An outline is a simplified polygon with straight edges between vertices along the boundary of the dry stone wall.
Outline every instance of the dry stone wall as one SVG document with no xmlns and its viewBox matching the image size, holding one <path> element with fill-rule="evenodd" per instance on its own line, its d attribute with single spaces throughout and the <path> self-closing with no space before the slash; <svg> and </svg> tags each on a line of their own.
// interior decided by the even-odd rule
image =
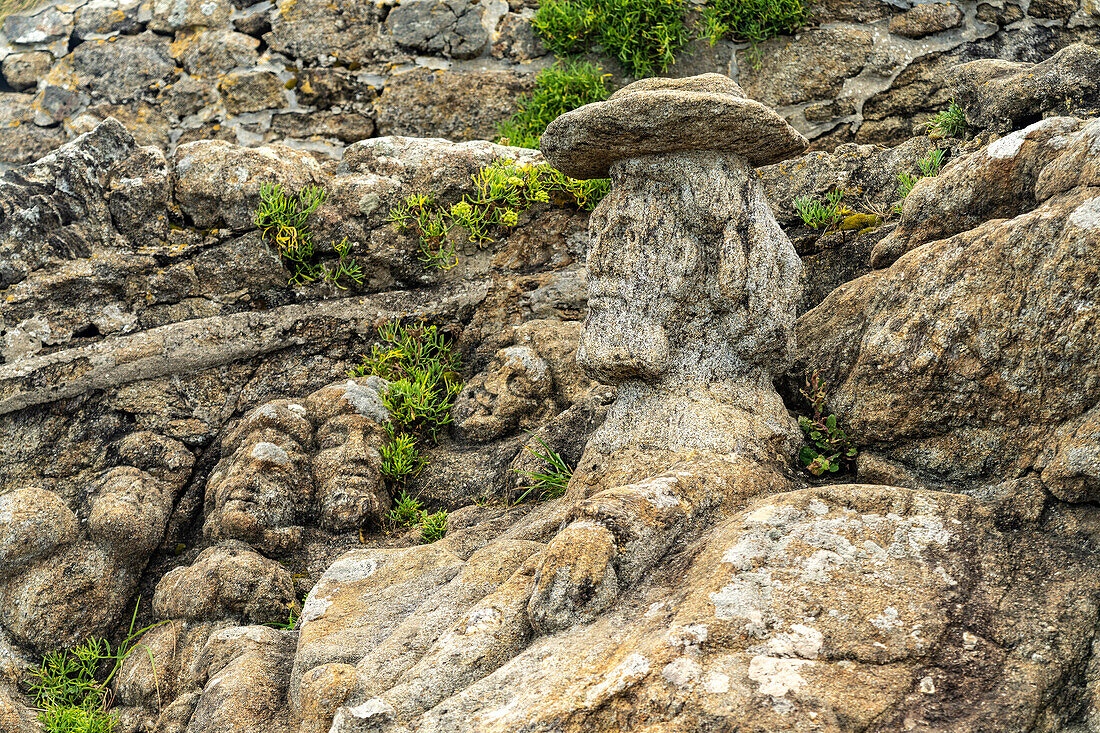
<svg viewBox="0 0 1100 733">
<path fill-rule="evenodd" d="M 536 72 L 553 62 L 529 25 L 537 6 L 529 3 L 412 0 L 408 2 L 290 0 L 249 5 L 246 0 L 159 0 L 75 0 L 8 17 L 0 28 L 0 163 L 26 163 L 114 115 L 143 143 L 169 150 L 190 140 L 217 139 L 253 146 L 281 141 L 323 157 L 337 157 L 346 144 L 376 136 L 409 135 L 465 140 L 493 138 L 498 124 L 515 112 L 518 98 L 532 88 Z M 896 143 L 909 137 L 914 125 L 948 104 L 951 93 L 943 81 L 948 67 L 980 58 L 1035 63 L 1076 41 L 1097 41 L 1097 20 L 1092 0 L 1020 3 L 1004 0 L 913 4 L 908 1 L 821 2 L 813 7 L 812 24 L 795 36 L 772 39 L 755 48 L 727 42 L 692 41 L 668 72 L 672 77 L 717 71 L 741 84 L 749 96 L 775 108 L 817 147 L 828 150 L 843 142 Z M 614 62 L 603 62 L 617 87 L 629 81 Z"/>
</svg>

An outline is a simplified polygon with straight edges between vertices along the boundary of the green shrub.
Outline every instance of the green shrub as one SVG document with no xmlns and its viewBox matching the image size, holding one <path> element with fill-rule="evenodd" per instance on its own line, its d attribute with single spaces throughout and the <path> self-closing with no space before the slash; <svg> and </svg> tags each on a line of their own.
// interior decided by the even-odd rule
<svg viewBox="0 0 1100 733">
<path fill-rule="evenodd" d="M 386 426 L 387 432 L 387 440 L 381 451 L 382 459 L 381 473 L 395 483 L 402 483 L 410 476 L 416 477 L 424 466 L 425 461 L 417 449 L 415 436 L 404 433 L 395 433 L 392 424 Z"/>
<path fill-rule="evenodd" d="M 339 257 L 334 269 L 320 261 L 314 247 L 312 233 L 307 223 L 308 217 L 320 207 L 327 194 L 319 186 L 308 186 L 295 196 L 287 194 L 279 184 L 263 183 L 261 187 L 261 201 L 255 216 L 255 222 L 265 240 L 276 246 L 281 258 L 286 262 L 291 273 L 288 285 L 298 285 L 319 280 L 347 290 L 344 278 L 361 284 L 364 278 L 362 268 L 354 258 L 349 257 L 350 246 L 346 239 L 333 245 Z"/>
<path fill-rule="evenodd" d="M 945 152 L 939 148 L 931 151 L 917 163 L 923 177 L 935 177 L 939 175 L 942 165 Z"/>
<path fill-rule="evenodd" d="M 448 514 L 447 510 L 441 510 L 433 514 L 423 513 L 421 521 L 421 535 L 423 543 L 431 543 L 443 538 L 446 533 L 446 526 Z"/>
<path fill-rule="evenodd" d="M 799 423 L 808 443 L 800 450 L 799 459 L 810 474 L 820 476 L 826 473 L 835 473 L 843 467 L 850 467 L 854 462 L 858 452 L 854 444 L 844 431 L 840 428 L 835 414 L 826 414 L 826 388 L 819 371 L 815 370 L 807 378 L 801 393 L 810 403 L 813 412 L 812 417 L 800 416 Z"/>
<path fill-rule="evenodd" d="M 109 690 L 109 684 L 130 654 L 141 645 L 137 644 L 138 638 L 148 630 L 162 624 L 153 624 L 135 632 L 137 610 L 135 606 L 128 637 L 114 650 L 105 639 L 91 638 L 73 649 L 49 652 L 45 655 L 39 668 L 31 671 L 28 676 L 27 689 L 40 712 L 38 718 L 46 733 L 114 733 L 116 720 L 110 709 L 113 697 Z"/>
<path fill-rule="evenodd" d="M 639 78 L 662 72 L 675 60 L 675 54 L 690 38 L 684 23 L 682 0 L 547 0 L 538 10 L 532 24 L 548 49 L 561 56 L 583 53 L 597 45 L 602 47 L 605 53 L 617 59 L 631 76 Z"/>
<path fill-rule="evenodd" d="M 809 5 L 803 0 L 709 0 L 702 14 L 703 31 L 713 44 L 722 38 L 756 44 L 776 36 L 796 33 L 809 19 Z"/>
<path fill-rule="evenodd" d="M 538 148 L 540 136 L 549 123 L 561 115 L 587 104 L 604 100 L 608 94 L 604 77 L 597 67 L 589 63 L 562 61 L 538 74 L 533 92 L 520 101 L 520 109 L 512 118 L 501 125 L 498 131 L 498 141 L 517 147 Z"/>
<path fill-rule="evenodd" d="M 564 494 L 572 475 L 572 470 L 559 453 L 551 449 L 547 443 L 537 436 L 533 436 L 542 448 L 542 452 L 527 445 L 524 449 L 539 458 L 547 465 L 543 471 L 529 471 L 518 469 L 513 469 L 518 473 L 526 477 L 529 483 L 526 491 L 515 500 L 515 504 L 521 503 L 529 497 L 532 492 L 537 492 L 534 497 L 542 502 L 558 498 Z"/>
<path fill-rule="evenodd" d="M 947 109 L 939 111 L 926 125 L 927 129 L 930 135 L 938 137 L 960 137 L 966 133 L 967 127 L 964 110 L 952 99 Z"/>
<path fill-rule="evenodd" d="M 420 243 L 420 259 L 426 266 L 446 270 L 458 263 L 452 231 L 457 226 L 465 232 L 465 242 L 482 248 L 492 242 L 496 236 L 517 226 L 520 215 L 539 202 L 592 210 L 609 190 L 610 182 L 605 179 L 579 181 L 567 177 L 546 165 L 520 165 L 510 159 L 501 159 L 471 175 L 476 192 L 462 196 L 462 200 L 446 208 L 435 203 L 434 196 L 413 193 L 391 211 L 386 221 L 395 223 L 400 231 L 416 235 Z"/>
<path fill-rule="evenodd" d="M 847 215 L 853 213 L 843 205 L 844 190 L 836 189 L 827 193 L 827 198 L 824 203 L 810 196 L 802 196 L 795 199 L 793 204 L 804 224 L 809 227 L 815 229 L 833 227 Z"/>
<path fill-rule="evenodd" d="M 382 400 L 390 412 L 395 434 L 430 435 L 434 440 L 442 428 L 451 422 L 450 410 L 462 386 L 459 370 L 460 360 L 445 337 L 435 326 L 421 323 L 410 325 L 394 322 L 378 328 L 382 344 L 373 345 L 370 355 L 364 355 L 362 363 L 348 373 L 351 378 L 372 375 L 387 379 L 391 384 Z"/>
<path fill-rule="evenodd" d="M 424 514 L 421 502 L 403 491 L 394 504 L 388 516 L 389 521 L 398 526 L 405 527 L 417 525 L 422 521 Z"/>
<path fill-rule="evenodd" d="M 904 200 L 908 197 L 917 182 L 926 177 L 935 177 L 939 175 L 945 153 L 942 149 L 931 150 L 924 158 L 916 162 L 921 174 L 915 174 L 904 172 L 897 175 L 898 185 L 897 194 L 900 200 L 894 205 L 894 211 L 899 214 L 902 209 Z"/>
</svg>

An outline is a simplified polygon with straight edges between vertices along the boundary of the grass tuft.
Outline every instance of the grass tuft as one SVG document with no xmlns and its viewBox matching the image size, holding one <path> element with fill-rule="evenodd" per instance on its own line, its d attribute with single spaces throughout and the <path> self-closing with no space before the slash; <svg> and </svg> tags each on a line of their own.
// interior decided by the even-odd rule
<svg viewBox="0 0 1100 733">
<path fill-rule="evenodd" d="M 803 0 L 709 0 L 702 13 L 703 32 L 713 44 L 720 39 L 749 42 L 755 45 L 775 36 L 794 34 L 809 20 L 809 4 Z"/>
<path fill-rule="evenodd" d="M 967 125 L 964 110 L 952 99 L 947 108 L 937 113 L 926 125 L 929 134 L 934 137 L 961 137 L 967 132 Z"/>
<path fill-rule="evenodd" d="M 145 648 L 152 664 L 151 652 L 137 641 L 147 631 L 166 622 L 157 623 L 135 631 L 138 606 L 135 607 L 128 635 L 118 647 L 114 648 L 105 639 L 91 638 L 72 649 L 50 652 L 45 655 L 39 668 L 30 672 L 27 688 L 40 712 L 38 717 L 45 733 L 113 733 L 117 721 L 110 709 L 113 697 L 109 690 L 109 684 L 130 654 L 139 647 Z"/>
<path fill-rule="evenodd" d="M 532 24 L 548 49 L 561 56 L 581 54 L 596 46 L 601 46 L 605 53 L 617 59 L 632 77 L 641 78 L 665 71 L 674 62 L 676 53 L 689 39 L 689 33 L 684 23 L 682 0 L 547 0 L 538 10 Z"/>
<path fill-rule="evenodd" d="M 537 492 L 534 498 L 540 501 L 547 501 L 558 498 L 565 493 L 573 472 L 561 455 L 552 449 L 544 440 L 537 436 L 532 436 L 542 448 L 541 452 L 528 445 L 524 448 L 533 455 L 539 458 L 547 465 L 543 471 L 528 471 L 520 469 L 512 469 L 528 479 L 528 489 L 516 499 L 514 504 L 519 504 L 526 500 L 533 492 Z"/>
<path fill-rule="evenodd" d="M 587 104 L 604 100 L 608 95 L 605 79 L 607 75 L 601 75 L 599 68 L 587 62 L 559 61 L 556 65 L 544 70 L 538 74 L 533 92 L 520 101 L 520 109 L 512 118 L 501 125 L 498 131 L 498 142 L 518 147 L 538 148 L 540 136 L 549 123 L 561 115 Z"/>
</svg>

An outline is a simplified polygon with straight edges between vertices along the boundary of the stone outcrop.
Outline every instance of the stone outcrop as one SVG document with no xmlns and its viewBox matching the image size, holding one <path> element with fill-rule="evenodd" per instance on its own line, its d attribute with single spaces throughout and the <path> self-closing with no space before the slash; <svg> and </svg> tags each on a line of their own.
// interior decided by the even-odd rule
<svg viewBox="0 0 1100 733">
<path fill-rule="evenodd" d="M 427 271 L 417 259 L 419 242 L 386 219 L 409 193 L 431 194 L 446 208 L 472 192 L 471 174 L 499 159 L 541 164 L 541 153 L 476 142 L 384 137 L 351 143 L 334 164 L 258 133 L 245 142 L 179 139 L 166 148 L 142 145 L 114 118 L 0 180 L 0 337 L 0 729 L 32 730 L 25 681 L 42 654 L 99 635 L 121 641 L 134 608 L 151 628 L 112 681 L 113 710 L 124 733 L 601 730 L 925 731 L 1091 733 L 1100 723 L 1098 452 L 1095 370 L 1097 125 L 1048 103 L 1088 66 L 1091 50 L 1073 46 L 1046 63 L 989 75 L 990 116 L 972 140 L 915 137 L 892 149 L 849 143 L 752 170 L 752 163 L 799 153 L 806 141 L 782 118 L 808 113 L 805 100 L 771 113 L 724 77 L 640 81 L 603 103 L 562 117 L 543 138 L 550 163 L 578 176 L 610 174 L 613 189 L 593 213 L 538 203 L 485 249 L 469 246 L 451 271 Z M 331 115 L 359 114 L 380 99 L 344 63 L 381 64 L 396 30 L 406 51 L 461 54 L 468 38 L 494 46 L 495 5 L 410 5 L 406 10 L 340 5 L 343 27 L 326 28 L 332 7 L 286 2 L 269 12 L 202 3 L 152 4 L 108 14 L 86 5 L 3 27 L 43 46 L 18 53 L 70 56 L 64 40 L 104 32 L 145 68 L 112 70 L 119 85 L 142 79 L 141 100 L 200 98 L 211 79 L 286 72 L 252 64 L 256 35 L 319 61 L 329 40 L 333 65 L 298 68 L 294 90 L 261 83 L 273 102 L 308 99 Z M 385 381 L 347 376 L 384 322 L 432 320 L 460 352 L 465 386 L 424 472 L 400 486 L 381 480 Z M 345 236 L 366 277 L 350 289 L 288 285 L 289 273 L 251 221 L 263 182 L 329 191 L 310 223 L 323 262 Z M 879 7 L 877 21 L 906 50 L 968 37 L 978 22 L 1015 26 L 995 37 L 1087 33 L 1091 20 L 1061 18 L 1057 3 L 1030 3 L 1049 23 L 1007 19 L 1016 7 Z M 815 368 L 828 384 L 828 406 L 861 448 L 855 467 L 819 480 L 798 472 L 797 386 Z M 809 32 L 767 63 L 794 79 L 792 60 L 834 53 L 836 67 L 886 68 L 878 33 L 844 54 L 845 6 L 831 5 L 837 24 Z M 792 200 L 840 189 L 851 207 L 881 213 L 825 234 L 802 226 Z M 390 526 L 385 513 L 402 490 L 448 513 L 444 538 L 424 545 L 419 529 Z M 563 497 L 534 502 L 521 472 L 546 468 L 530 450 L 552 447 L 574 470 Z M 898 178 L 934 150 L 946 156 L 942 173 L 918 182 L 894 218 Z M 169 57 L 205 69 L 163 88 L 156 61 L 170 32 Z M 91 45 L 62 68 L 92 76 L 102 56 Z M 29 55 L 1 67 L 16 80 L 46 65 Z M 830 70 L 805 76 L 809 97 L 832 93 Z M 940 93 L 914 76 L 906 93 Z M 709 128 L 690 112 L 721 115 Z"/>
<path fill-rule="evenodd" d="M 338 158 L 346 145 L 380 135 L 442 136 L 455 140 L 491 139 L 533 85 L 536 72 L 556 62 L 531 27 L 537 3 L 453 0 L 408 0 L 400 2 L 285 0 L 262 6 L 218 0 L 81 0 L 40 6 L 8 16 L 0 29 L 0 164 L 27 164 L 111 116 L 124 122 L 142 145 L 155 145 L 167 153 L 183 143 L 212 138 L 254 147 L 283 142 L 324 158 Z M 831 0 L 813 5 L 811 22 L 802 32 L 754 45 L 693 39 L 667 72 L 672 77 L 713 72 L 729 76 L 755 100 L 774 107 L 821 150 L 846 142 L 899 143 L 910 136 L 913 126 L 947 105 L 955 90 L 944 74 L 954 65 L 979 60 L 998 75 L 1037 63 L 1074 43 L 1096 44 L 1098 17 L 1092 0 L 1037 0 L 1033 3 L 968 1 L 924 3 Z M 1035 87 L 1064 113 L 1082 109 L 1081 87 L 1060 100 Z M 613 59 L 599 59 L 615 88 L 632 82 Z"/>
<path fill-rule="evenodd" d="M 941 176 L 920 182 L 906 201 L 898 228 L 877 246 L 872 261 L 883 268 L 840 287 L 799 321 L 800 358 L 808 368 L 821 368 L 833 390 L 832 406 L 867 443 L 868 472 L 913 486 L 1010 481 L 1038 474 L 1047 490 L 1064 501 L 1090 501 L 1096 497 L 1094 410 L 1096 399 L 1091 366 L 1098 358 L 1092 338 L 1070 335 L 1089 332 L 1096 313 L 1096 158 L 1097 122 L 1052 117 L 1005 136 L 948 166 Z M 887 465 L 870 468 L 873 454 Z"/>
</svg>

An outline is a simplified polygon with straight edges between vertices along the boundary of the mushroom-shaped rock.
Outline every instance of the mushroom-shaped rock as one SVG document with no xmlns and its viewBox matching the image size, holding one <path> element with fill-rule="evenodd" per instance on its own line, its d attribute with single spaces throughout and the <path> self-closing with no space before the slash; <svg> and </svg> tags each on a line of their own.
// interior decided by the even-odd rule
<svg viewBox="0 0 1100 733">
<path fill-rule="evenodd" d="M 772 214 L 751 164 L 777 160 L 802 150 L 807 142 L 774 112 L 742 96 L 738 87 L 723 76 L 712 74 L 685 79 L 647 79 L 628 86 L 608 100 L 560 116 L 541 138 L 546 158 L 569 176 L 586 177 L 610 174 L 612 189 L 592 213 L 587 264 L 588 311 L 577 352 L 577 363 L 596 379 L 619 386 L 604 424 L 589 441 L 576 475 L 579 486 L 587 466 L 597 466 L 604 477 L 619 454 L 654 456 L 654 473 L 644 480 L 616 484 L 573 507 L 570 524 L 552 540 L 535 573 L 528 613 L 533 628 L 544 634 L 593 620 L 614 602 L 620 589 L 639 579 L 708 505 L 770 485 L 766 475 L 795 451 L 801 437 L 771 381 L 790 365 L 801 262 Z M 721 476 L 737 477 L 720 489 Z"/>
<path fill-rule="evenodd" d="M 620 160 L 648 155 L 698 150 L 741 154 L 753 167 L 774 163 L 802 152 L 808 145 L 807 140 L 771 109 L 747 97 L 738 85 L 724 75 L 711 73 L 680 79 L 653 78 L 640 80 L 617 91 L 604 101 L 586 105 L 561 116 L 547 127 L 541 139 L 541 150 L 551 164 L 567 175 L 579 179 L 607 177 L 611 165 Z"/>
</svg>

